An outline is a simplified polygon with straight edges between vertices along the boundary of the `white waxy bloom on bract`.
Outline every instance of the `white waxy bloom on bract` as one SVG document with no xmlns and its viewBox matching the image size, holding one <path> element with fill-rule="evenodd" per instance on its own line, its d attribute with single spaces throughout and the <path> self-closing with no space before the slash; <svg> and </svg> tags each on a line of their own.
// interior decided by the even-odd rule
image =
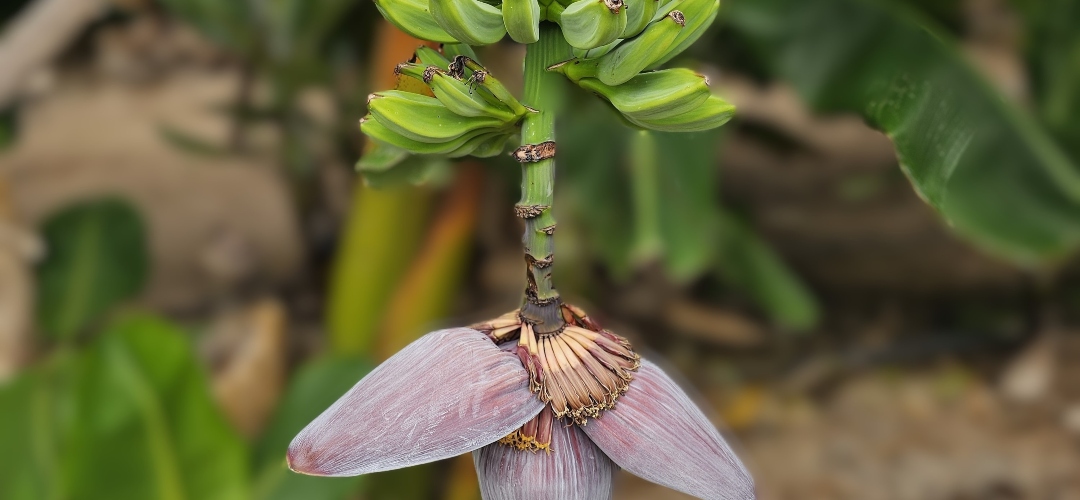
<svg viewBox="0 0 1080 500">
<path fill-rule="evenodd" d="M 300 473 L 328 476 L 348 476 L 395 469 L 435 461 L 472 451 L 485 500 L 579 499 L 609 500 L 615 464 L 642 478 L 706 500 L 749 500 L 755 498 L 752 478 L 711 423 L 671 378 L 655 365 L 643 360 L 630 385 L 614 406 L 583 425 L 553 418 L 551 407 L 530 392 L 530 376 L 516 356 L 492 342 L 484 332 L 466 328 L 435 331 L 419 339 L 379 366 L 298 434 L 288 449 L 289 467 Z M 521 439 L 542 441 L 538 447 L 521 447 Z"/>
</svg>

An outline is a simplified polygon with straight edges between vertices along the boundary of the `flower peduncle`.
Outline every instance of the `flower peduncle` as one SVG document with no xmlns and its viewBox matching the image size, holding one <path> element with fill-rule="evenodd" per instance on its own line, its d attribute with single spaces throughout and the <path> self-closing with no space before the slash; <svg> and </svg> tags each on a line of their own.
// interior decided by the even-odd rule
<svg viewBox="0 0 1080 500">
<path fill-rule="evenodd" d="M 522 197 L 515 207 L 515 214 L 523 219 L 525 227 L 523 241 L 527 271 L 527 286 L 520 316 L 539 334 L 553 333 L 562 330 L 564 323 L 560 309 L 560 297 L 552 282 L 552 271 L 555 260 L 553 235 L 557 224 L 552 212 L 554 184 L 556 144 L 555 139 L 555 117 L 562 100 L 562 82 L 560 76 L 547 71 L 547 67 L 570 56 L 570 50 L 556 24 L 541 23 L 539 42 L 528 45 L 525 61 L 525 81 L 524 104 L 535 110 L 525 116 L 522 128 L 522 146 L 511 155 L 522 164 Z"/>
</svg>

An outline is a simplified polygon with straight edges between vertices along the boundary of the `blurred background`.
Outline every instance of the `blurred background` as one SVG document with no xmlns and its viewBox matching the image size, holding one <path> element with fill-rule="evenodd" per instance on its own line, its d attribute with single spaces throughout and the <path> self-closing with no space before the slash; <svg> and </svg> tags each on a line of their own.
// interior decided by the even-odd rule
<svg viewBox="0 0 1080 500">
<path fill-rule="evenodd" d="M 757 479 L 761 499 L 1080 499 L 1080 274 L 1075 256 L 1080 226 L 1080 0 L 726 0 L 713 30 L 675 62 L 711 76 L 713 90 L 739 106 L 738 118 L 715 133 L 643 136 L 625 127 L 593 97 L 573 89 L 559 124 L 558 289 L 677 374 L 711 411 Z M 470 457 L 353 479 L 315 479 L 287 473 L 283 452 L 294 434 L 378 362 L 429 330 L 487 319 L 517 307 L 524 284 L 519 222 L 512 215 L 520 169 L 510 158 L 454 163 L 417 157 L 354 167 L 367 147 L 357 129 L 368 93 L 396 85 L 392 70 L 420 44 L 385 23 L 369 0 L 4 0 L 0 16 L 0 499 L 479 499 Z M 506 43 L 479 50 L 481 60 L 503 81 L 520 88 L 522 47 Z M 624 473 L 615 498 L 687 498 Z"/>
</svg>

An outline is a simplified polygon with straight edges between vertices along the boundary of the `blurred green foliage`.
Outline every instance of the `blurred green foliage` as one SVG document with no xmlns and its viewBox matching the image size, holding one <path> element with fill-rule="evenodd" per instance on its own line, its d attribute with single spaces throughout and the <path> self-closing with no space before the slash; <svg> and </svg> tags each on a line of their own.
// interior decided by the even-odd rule
<svg viewBox="0 0 1080 500">
<path fill-rule="evenodd" d="M 710 274 L 720 276 L 723 281 L 754 299 L 779 325 L 796 329 L 812 328 L 820 317 L 817 301 L 802 282 L 752 229 L 729 212 L 720 202 L 718 173 L 713 161 L 722 146 L 722 130 L 697 133 L 666 133 L 637 131 L 621 124 L 613 114 L 593 103 L 581 103 L 579 108 L 588 110 L 561 122 L 560 137 L 571 138 L 560 142 L 560 192 L 568 193 L 573 212 L 585 225 L 589 244 L 617 276 L 627 277 L 635 267 L 658 260 L 671 278 L 685 282 Z"/>
<path fill-rule="evenodd" d="M 1024 17 L 1027 26 L 1026 53 L 1038 115 L 1056 139 L 1059 146 L 1068 152 L 1075 163 L 1080 160 L 1080 27 L 1080 0 L 1013 0 L 1013 4 Z"/>
<path fill-rule="evenodd" d="M 144 225 L 135 209 L 123 200 L 109 198 L 80 203 L 60 211 L 45 222 L 42 230 L 48 251 L 47 256 L 38 269 L 39 294 L 38 299 L 38 321 L 42 328 L 57 338 L 68 338 L 78 333 L 108 310 L 117 302 L 135 295 L 141 288 L 146 279 L 149 265 Z"/>
<path fill-rule="evenodd" d="M 0 497 L 11 500 L 64 499 L 187 499 L 223 499 L 246 498 L 246 448 L 212 401 L 200 363 L 194 357 L 185 333 L 159 319 L 137 315 L 118 321 L 81 353 L 62 352 L 43 365 L 22 375 L 18 381 L 0 389 L 0 440 L 6 453 L 0 466 Z"/>
<path fill-rule="evenodd" d="M 116 199 L 81 202 L 49 218 L 42 227 L 49 254 L 39 269 L 38 322 L 53 346 L 37 364 L 0 389 L 0 499 L 283 499 L 344 500 L 376 480 L 310 478 L 288 472 L 283 453 L 292 436 L 370 370 L 387 306 L 395 301 L 425 300 L 419 310 L 442 311 L 454 299 L 447 272 L 468 260 L 458 238 L 447 237 L 445 247 L 425 249 L 439 285 L 432 297 L 398 286 L 414 261 L 434 202 L 431 192 L 410 186 L 381 191 L 361 187 L 331 273 L 327 323 L 335 356 L 300 364 L 267 431 L 251 445 L 242 441 L 213 404 L 205 371 L 191 349 L 188 332 L 151 316 L 128 316 L 99 329 L 103 317 L 141 289 L 149 268 L 145 229 L 134 208 Z M 1060 257 L 1075 249 L 1080 233 L 1080 10 L 1077 0 L 1012 0 L 1025 21 L 1026 57 L 1033 85 L 1034 117 L 1008 103 L 963 60 L 954 35 L 962 31 L 960 0 L 727 0 L 721 14 L 754 53 L 735 56 L 792 83 L 806 100 L 820 110 L 857 112 L 892 137 L 906 172 L 918 192 L 964 234 L 995 251 L 1027 263 Z M 649 263 L 658 263 L 671 279 L 686 283 L 710 275 L 753 300 L 778 324 L 799 330 L 812 327 L 821 315 L 814 296 L 746 220 L 721 202 L 715 160 L 723 134 L 640 134 L 594 104 L 577 107 L 560 120 L 560 193 L 565 193 L 575 225 L 584 228 L 593 256 L 620 278 Z M 346 157 L 356 155 L 350 139 L 366 91 L 335 88 L 336 64 L 358 73 L 370 26 L 379 18 L 371 2 L 278 0 L 257 1 L 165 0 L 161 3 L 240 59 L 249 83 L 258 77 L 273 86 L 269 102 L 255 102 L 248 91 L 224 107 L 242 126 L 271 120 L 283 129 L 282 163 L 298 172 L 316 156 L 303 139 L 318 134 L 337 134 Z M 448 178 L 446 164 L 417 159 L 368 159 L 373 164 L 397 164 L 393 169 L 365 169 L 370 186 L 389 187 Z M 311 85 L 331 89 L 348 126 L 330 132 L 314 127 L 299 108 L 300 93 Z M 374 496 L 407 498 L 425 495 L 429 470 L 413 468 L 412 492 L 375 488 Z M 0 124 L 0 148 L 14 135 L 14 114 L 4 114 Z M 725 47 L 699 45 L 697 55 L 721 58 Z M 0 8 L 0 21 L 16 11 L 18 2 Z M 185 143 L 184 131 L 166 130 L 176 143 Z"/>
<path fill-rule="evenodd" d="M 804 99 L 822 111 L 856 111 L 894 140 L 901 166 L 919 194 L 948 220 L 959 232 L 998 253 L 1029 263 L 1063 257 L 1080 244 L 1080 172 L 1030 117 L 1005 102 L 990 85 L 981 79 L 964 61 L 956 46 L 911 10 L 894 3 L 857 0 L 731 0 L 726 11 L 731 23 L 754 43 L 760 55 L 778 75 L 794 84 Z"/>
</svg>

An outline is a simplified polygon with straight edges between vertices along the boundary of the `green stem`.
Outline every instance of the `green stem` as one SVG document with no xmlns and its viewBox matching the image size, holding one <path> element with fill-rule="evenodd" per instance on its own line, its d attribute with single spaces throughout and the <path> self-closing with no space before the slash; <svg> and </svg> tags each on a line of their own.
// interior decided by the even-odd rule
<svg viewBox="0 0 1080 500">
<path fill-rule="evenodd" d="M 522 316 L 533 324 L 538 333 L 546 333 L 562 329 L 563 322 L 559 309 L 560 299 L 551 279 L 554 260 L 554 243 L 553 238 L 556 222 L 552 212 L 555 169 L 554 158 L 534 162 L 522 163 L 522 196 L 516 211 L 525 221 L 525 232 L 523 239 L 528 280 L 525 301 L 522 308 Z M 525 60 L 525 79 L 524 104 L 538 111 L 526 116 L 522 129 L 522 146 L 535 145 L 555 140 L 555 117 L 562 100 L 562 77 L 547 71 L 547 67 L 571 58 L 570 51 L 557 26 L 551 23 L 541 23 L 539 42 L 528 45 Z"/>
</svg>

